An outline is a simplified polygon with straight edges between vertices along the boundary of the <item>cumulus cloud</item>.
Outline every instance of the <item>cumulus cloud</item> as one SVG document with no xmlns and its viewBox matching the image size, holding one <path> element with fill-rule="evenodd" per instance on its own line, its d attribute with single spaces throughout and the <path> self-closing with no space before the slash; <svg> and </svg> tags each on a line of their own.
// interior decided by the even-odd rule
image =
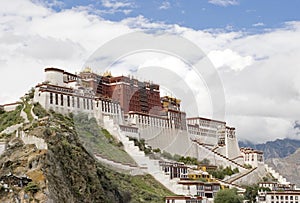
<svg viewBox="0 0 300 203">
<path fill-rule="evenodd" d="M 233 70 L 238 71 L 242 70 L 253 63 L 253 60 L 251 56 L 242 56 L 236 52 L 233 51 L 229 49 L 226 49 L 222 51 L 220 50 L 214 50 L 208 53 L 208 56 L 216 68 L 228 67 L 229 68 Z"/>
<path fill-rule="evenodd" d="M 0 103 L 13 102 L 21 96 L 30 88 L 43 80 L 43 68 L 49 66 L 59 67 L 74 72 L 80 70 L 87 59 L 98 47 L 116 37 L 138 30 L 148 32 L 164 32 L 182 36 L 201 48 L 215 66 L 223 82 L 226 98 L 226 119 L 229 125 L 237 127 L 238 137 L 244 139 L 251 137 L 256 141 L 262 141 L 285 137 L 296 137 L 298 132 L 294 129 L 295 121 L 299 120 L 298 112 L 300 111 L 300 71 L 298 67 L 300 55 L 300 22 L 288 22 L 284 28 L 270 30 L 264 33 L 249 35 L 242 32 L 231 32 L 219 30 L 195 30 L 177 25 L 171 25 L 160 22 L 153 22 L 142 16 L 124 19 L 119 22 L 112 22 L 95 15 L 87 8 L 77 8 L 67 9 L 57 12 L 42 4 L 24 0 L 17 0 L 13 1 L 0 1 L 0 55 L 0 84 L 2 88 L 0 95 Z M 191 90 L 201 105 L 200 111 L 206 116 L 211 113 L 211 101 L 205 85 L 195 78 L 192 72 L 185 71 L 186 65 L 179 61 L 166 56 L 145 55 L 143 58 L 137 55 L 130 59 L 137 64 L 132 63 L 129 59 L 122 61 L 117 65 L 134 69 L 149 66 L 161 66 L 169 68 L 175 73 L 182 76 L 186 81 L 190 81 Z M 114 4 L 110 1 L 104 4 L 113 9 L 123 9 L 128 5 Z M 226 1 L 228 5 L 235 5 L 238 1 Z M 184 103 L 183 108 L 188 109 Z"/>
<path fill-rule="evenodd" d="M 234 5 L 238 5 L 238 1 L 236 0 L 209 0 L 208 2 L 215 5 L 219 6 L 223 6 L 224 7 Z"/>
</svg>

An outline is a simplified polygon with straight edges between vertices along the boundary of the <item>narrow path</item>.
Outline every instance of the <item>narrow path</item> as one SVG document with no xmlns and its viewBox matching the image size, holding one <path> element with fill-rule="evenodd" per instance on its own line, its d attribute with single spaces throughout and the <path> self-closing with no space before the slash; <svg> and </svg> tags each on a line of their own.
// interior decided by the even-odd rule
<svg viewBox="0 0 300 203">
<path fill-rule="evenodd" d="M 146 173 L 139 167 L 137 166 L 132 166 L 128 165 L 113 161 L 114 160 L 110 160 L 100 156 L 99 154 L 94 154 L 95 158 L 99 161 L 103 163 L 107 164 L 113 167 L 123 170 L 130 171 L 130 174 L 135 175 L 142 175 Z"/>
<path fill-rule="evenodd" d="M 21 111 L 20 116 L 24 119 L 24 123 L 29 123 L 29 122 L 26 112 L 24 110 L 26 106 L 26 104 L 22 104 L 24 105 Z"/>
<path fill-rule="evenodd" d="M 1 141 L 0 139 L 0 155 L 4 152 L 5 148 L 5 141 Z"/>
<path fill-rule="evenodd" d="M 35 115 L 33 109 L 34 109 L 34 105 L 32 105 L 30 112 L 32 116 L 34 119 L 34 120 L 38 120 L 38 116 Z"/>
<path fill-rule="evenodd" d="M 237 180 L 251 173 L 258 168 L 256 167 L 251 169 L 250 170 L 243 173 L 241 173 L 237 175 L 226 180 L 225 181 L 229 183 L 232 183 Z"/>
<path fill-rule="evenodd" d="M 18 124 L 11 126 L 8 127 L 0 133 L 0 135 L 5 134 L 3 133 L 7 134 L 10 134 L 16 131 L 21 127 L 22 127 L 23 123 L 19 123 L 21 124 Z"/>
</svg>

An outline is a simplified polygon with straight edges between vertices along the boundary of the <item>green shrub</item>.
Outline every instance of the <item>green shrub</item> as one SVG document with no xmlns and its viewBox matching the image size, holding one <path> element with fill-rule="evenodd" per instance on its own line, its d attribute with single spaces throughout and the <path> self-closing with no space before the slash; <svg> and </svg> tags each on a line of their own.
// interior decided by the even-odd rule
<svg viewBox="0 0 300 203">
<path fill-rule="evenodd" d="M 35 115 L 39 118 L 41 118 L 45 117 L 49 115 L 47 111 L 38 103 L 34 103 L 34 106 L 33 111 Z"/>
<path fill-rule="evenodd" d="M 252 169 L 252 165 L 248 164 L 244 164 L 243 166 L 247 169 Z"/>
<path fill-rule="evenodd" d="M 33 182 L 29 182 L 27 186 L 25 188 L 25 192 L 29 192 L 34 193 L 38 192 L 40 190 L 39 186 L 35 183 Z"/>
<path fill-rule="evenodd" d="M 159 153 L 162 151 L 158 148 L 152 150 L 154 151 L 152 152 Z"/>
<path fill-rule="evenodd" d="M 211 173 L 213 177 L 220 179 L 224 179 L 226 175 L 227 176 L 230 176 L 234 174 L 239 173 L 239 169 L 237 168 L 236 168 L 232 170 L 230 166 L 227 166 L 225 169 L 223 166 L 219 166 L 219 168 L 215 170 L 211 171 L 209 171 L 210 175 Z"/>
</svg>

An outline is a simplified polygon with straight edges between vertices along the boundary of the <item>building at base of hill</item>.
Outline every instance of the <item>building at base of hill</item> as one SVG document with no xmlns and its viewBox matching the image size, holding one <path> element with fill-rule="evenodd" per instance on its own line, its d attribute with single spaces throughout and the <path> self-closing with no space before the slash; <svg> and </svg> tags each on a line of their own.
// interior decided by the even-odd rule
<svg viewBox="0 0 300 203">
<path fill-rule="evenodd" d="M 258 193 L 257 200 L 258 203 L 299 203 L 300 201 L 300 190 L 296 190 L 295 184 L 285 183 L 287 184 L 280 184 L 276 182 L 261 182 L 263 183 L 259 183 L 259 187 L 262 188 Z"/>
<path fill-rule="evenodd" d="M 167 196 L 165 199 L 165 203 L 208 203 L 210 202 L 206 199 L 204 199 L 201 197 L 185 196 L 184 196 Z"/>
</svg>

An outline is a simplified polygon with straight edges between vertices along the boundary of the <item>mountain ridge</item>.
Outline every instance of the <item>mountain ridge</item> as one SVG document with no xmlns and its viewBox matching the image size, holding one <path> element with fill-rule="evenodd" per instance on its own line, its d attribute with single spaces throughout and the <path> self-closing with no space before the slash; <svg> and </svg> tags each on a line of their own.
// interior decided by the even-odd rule
<svg viewBox="0 0 300 203">
<path fill-rule="evenodd" d="M 278 158 L 283 158 L 288 156 L 296 152 L 296 150 L 300 148 L 300 140 L 293 139 L 287 138 L 283 138 L 285 139 L 277 139 L 273 141 L 267 141 L 266 143 L 260 144 L 255 144 L 250 141 L 239 141 L 239 146 L 242 147 L 250 147 L 254 149 L 259 150 L 264 152 L 264 157 L 265 159 Z"/>
</svg>

